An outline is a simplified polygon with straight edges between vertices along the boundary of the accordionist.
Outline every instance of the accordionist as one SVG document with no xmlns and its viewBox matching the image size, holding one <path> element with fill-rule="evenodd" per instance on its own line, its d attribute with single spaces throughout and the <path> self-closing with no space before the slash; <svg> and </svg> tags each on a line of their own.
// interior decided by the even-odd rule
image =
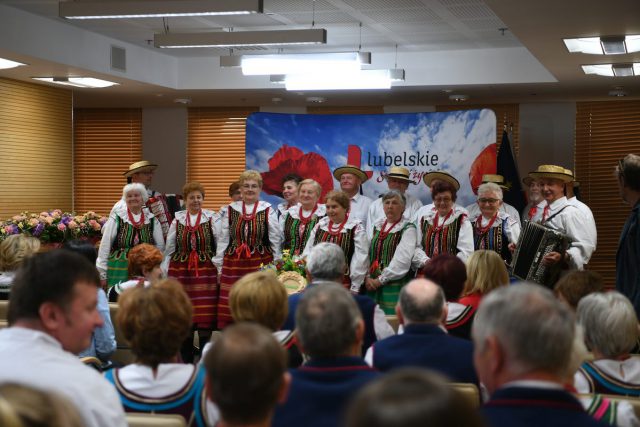
<svg viewBox="0 0 640 427">
<path fill-rule="evenodd" d="M 582 270 L 589 261 L 596 245 L 596 232 L 589 227 L 584 227 L 587 220 L 582 212 L 575 206 L 569 203 L 565 195 L 565 184 L 573 180 L 573 176 L 569 175 L 563 167 L 552 165 L 540 165 L 537 170 L 528 174 L 540 183 L 542 194 L 546 202 L 543 209 L 539 209 L 533 220 L 567 235 L 570 244 L 564 255 L 558 252 L 550 252 L 542 259 L 545 264 L 550 265 L 562 262 L 567 268 L 572 269 Z"/>
</svg>

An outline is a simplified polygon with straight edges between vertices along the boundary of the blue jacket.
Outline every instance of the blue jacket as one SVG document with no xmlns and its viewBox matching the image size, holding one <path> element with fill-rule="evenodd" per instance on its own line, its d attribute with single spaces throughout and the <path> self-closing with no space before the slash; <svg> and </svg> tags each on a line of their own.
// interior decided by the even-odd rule
<svg viewBox="0 0 640 427">
<path fill-rule="evenodd" d="M 389 337 L 374 344 L 373 349 L 373 366 L 380 371 L 384 372 L 398 367 L 421 367 L 436 371 L 446 376 L 455 382 L 473 383 L 477 385 L 478 380 L 473 363 L 473 345 L 470 341 L 449 335 L 438 326 L 433 324 L 410 324 L 406 326 L 403 334 Z"/>
<path fill-rule="evenodd" d="M 343 425 L 344 412 L 350 401 L 361 387 L 380 375 L 367 365 L 362 358 L 354 357 L 338 357 L 336 358 L 320 358 L 312 359 L 306 364 L 296 369 L 290 370 L 292 380 L 287 402 L 277 407 L 272 423 L 272 427 L 329 427 Z"/>
<path fill-rule="evenodd" d="M 629 298 L 634 306 L 637 315 L 640 316 L 640 201 L 633 208 L 625 224 L 620 237 L 619 244 L 616 256 L 616 289 Z"/>
</svg>

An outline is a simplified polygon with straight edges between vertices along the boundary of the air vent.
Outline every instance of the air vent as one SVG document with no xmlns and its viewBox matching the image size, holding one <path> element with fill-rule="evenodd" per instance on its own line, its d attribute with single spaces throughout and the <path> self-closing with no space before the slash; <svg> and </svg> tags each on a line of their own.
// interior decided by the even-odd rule
<svg viewBox="0 0 640 427">
<path fill-rule="evenodd" d="M 117 71 L 126 72 L 126 50 L 123 48 L 111 45 L 111 69 Z"/>
</svg>

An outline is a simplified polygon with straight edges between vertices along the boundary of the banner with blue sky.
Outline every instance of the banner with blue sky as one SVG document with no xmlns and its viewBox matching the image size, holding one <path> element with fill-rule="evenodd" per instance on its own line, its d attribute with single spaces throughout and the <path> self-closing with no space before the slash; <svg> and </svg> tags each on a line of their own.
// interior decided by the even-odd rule
<svg viewBox="0 0 640 427">
<path fill-rule="evenodd" d="M 482 173 L 496 173 L 496 117 L 491 109 L 432 113 L 413 113 L 366 115 L 328 115 L 255 113 L 249 116 L 246 125 L 246 167 L 262 173 L 264 182 L 262 199 L 275 204 L 280 203 L 281 180 L 287 173 L 296 173 L 305 178 L 313 178 L 323 186 L 323 194 L 332 189 L 339 189 L 339 183 L 332 176 L 333 169 L 348 164 L 358 166 L 371 177 L 362 187 L 363 193 L 374 199 L 388 190 L 384 176 L 391 166 L 402 166 L 409 169 L 414 185 L 409 186 L 408 193 L 420 198 L 424 204 L 431 202 L 431 194 L 421 178 L 426 172 L 444 170 L 455 176 L 461 184 L 457 204 L 465 206 L 475 201 L 474 189 L 480 184 Z"/>
</svg>

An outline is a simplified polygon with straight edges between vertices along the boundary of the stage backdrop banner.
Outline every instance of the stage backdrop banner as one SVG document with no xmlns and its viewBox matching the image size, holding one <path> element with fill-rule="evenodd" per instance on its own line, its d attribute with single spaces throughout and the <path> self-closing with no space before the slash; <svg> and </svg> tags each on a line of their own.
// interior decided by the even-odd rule
<svg viewBox="0 0 640 427">
<path fill-rule="evenodd" d="M 421 177 L 429 171 L 444 170 L 455 176 L 461 183 L 457 203 L 463 207 L 475 201 L 474 189 L 481 183 L 482 174 L 496 173 L 496 116 L 490 109 L 432 113 L 357 115 L 325 115 L 254 113 L 249 116 L 246 123 L 246 167 L 261 172 L 264 181 L 262 199 L 276 205 L 281 202 L 282 178 L 289 173 L 296 173 L 304 178 L 313 178 L 323 186 L 323 194 L 333 189 L 339 189 L 339 182 L 333 178 L 333 170 L 346 164 L 358 166 L 370 176 L 362 188 L 365 195 L 375 199 L 388 190 L 384 176 L 391 166 L 401 166 L 409 168 L 414 185 L 409 186 L 408 193 L 421 199 L 424 204 L 432 202 L 430 192 Z"/>
</svg>

